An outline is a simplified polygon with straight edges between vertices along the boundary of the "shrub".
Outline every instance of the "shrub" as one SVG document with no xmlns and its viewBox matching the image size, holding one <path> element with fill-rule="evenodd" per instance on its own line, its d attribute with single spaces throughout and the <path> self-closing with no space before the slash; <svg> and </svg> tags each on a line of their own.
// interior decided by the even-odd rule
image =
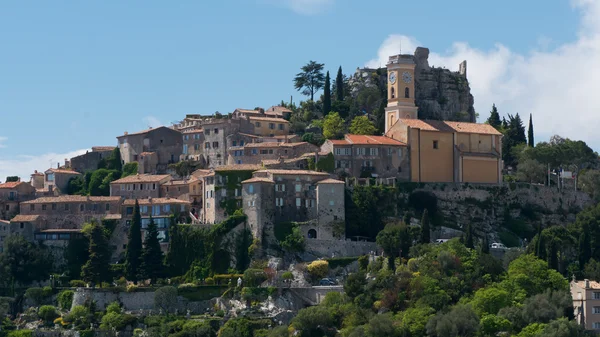
<svg viewBox="0 0 600 337">
<path fill-rule="evenodd" d="M 213 278 L 211 277 L 209 277 L 205 279 L 205 283 L 209 285 L 214 285 L 215 282 Z"/>
<path fill-rule="evenodd" d="M 250 286 L 258 286 L 262 283 L 267 280 L 267 276 L 265 272 L 263 270 L 257 269 L 247 269 L 244 273 L 244 277 L 243 277 L 245 285 Z"/>
<path fill-rule="evenodd" d="M 171 286 L 166 286 L 160 288 L 156 290 L 155 295 L 155 306 L 160 308 L 166 312 L 168 312 L 176 306 L 177 302 L 177 297 L 178 293 L 176 288 Z"/>
<path fill-rule="evenodd" d="M 82 280 L 71 280 L 69 283 L 70 286 L 73 287 L 85 287 L 86 285 L 86 283 Z"/>
<path fill-rule="evenodd" d="M 32 330 L 12 330 L 14 331 L 9 331 L 6 336 L 9 337 L 32 337 L 33 333 L 32 334 Z"/>
<path fill-rule="evenodd" d="M 126 291 L 126 292 L 130 293 L 131 292 L 136 292 L 138 288 L 138 286 L 133 284 L 131 284 L 127 286 Z"/>
<path fill-rule="evenodd" d="M 94 337 L 95 334 L 93 330 L 85 329 L 87 330 L 81 330 L 80 333 L 80 337 Z"/>
<path fill-rule="evenodd" d="M 48 292 L 44 289 L 37 287 L 33 287 L 26 290 L 25 296 L 32 301 L 37 305 L 40 305 L 45 302 L 45 301 L 49 295 L 51 295 L 51 288 L 50 290 L 50 294 L 48 294 Z"/>
<path fill-rule="evenodd" d="M 39 308 L 38 312 L 38 316 L 47 323 L 51 322 L 59 316 L 58 312 L 57 311 L 54 306 L 48 305 L 44 305 Z"/>
<path fill-rule="evenodd" d="M 83 328 L 89 327 L 90 321 L 90 311 L 84 306 L 79 305 L 72 308 L 70 313 L 63 318 L 63 320 L 76 326 L 76 327 Z"/>
<path fill-rule="evenodd" d="M 74 294 L 75 293 L 71 290 L 64 290 L 58 294 L 57 299 L 58 305 L 60 309 L 65 310 L 69 310 L 71 307 Z"/>
<path fill-rule="evenodd" d="M 310 275 L 315 279 L 319 279 L 324 277 L 328 274 L 329 268 L 329 263 L 325 260 L 318 260 L 311 262 L 307 267 L 307 269 Z"/>
<path fill-rule="evenodd" d="M 106 311 L 108 313 L 121 313 L 121 308 L 118 302 L 115 302 L 117 301 L 111 303 L 107 306 Z"/>
<path fill-rule="evenodd" d="M 288 271 L 287 271 L 283 273 L 281 277 L 283 278 L 281 279 L 288 280 L 293 280 L 294 278 L 294 276 L 292 272 Z"/>
<path fill-rule="evenodd" d="M 359 269 L 363 271 L 366 271 L 368 267 L 369 261 L 369 256 L 367 255 L 363 255 L 358 258 Z"/>
<path fill-rule="evenodd" d="M 345 267 L 349 265 L 358 259 L 357 257 L 343 257 L 339 258 L 335 258 L 327 259 L 330 268 L 333 269 L 340 267 Z"/>
</svg>

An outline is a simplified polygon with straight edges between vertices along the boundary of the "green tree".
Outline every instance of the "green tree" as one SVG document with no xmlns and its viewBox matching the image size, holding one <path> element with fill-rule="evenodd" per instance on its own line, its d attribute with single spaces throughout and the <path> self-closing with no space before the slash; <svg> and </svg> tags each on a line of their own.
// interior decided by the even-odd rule
<svg viewBox="0 0 600 337">
<path fill-rule="evenodd" d="M 367 116 L 356 116 L 352 121 L 349 129 L 351 134 L 364 135 L 374 135 L 377 131 L 377 129 L 373 123 L 369 120 Z"/>
<path fill-rule="evenodd" d="M 590 170 L 585 170 L 580 173 L 578 177 L 578 187 L 583 191 L 591 195 L 596 201 L 600 200 L 600 171 L 598 170 L 588 169 Z"/>
<path fill-rule="evenodd" d="M 294 85 L 297 90 L 301 91 L 302 95 L 309 96 L 311 101 L 314 101 L 314 94 L 323 87 L 325 79 L 323 72 L 324 65 L 311 60 L 311 61 L 301 68 L 301 72 L 297 74 L 294 80 Z"/>
<path fill-rule="evenodd" d="M 335 83 L 336 93 L 336 100 L 339 101 L 343 101 L 344 99 L 344 80 L 341 65 L 338 69 L 338 70 Z"/>
<path fill-rule="evenodd" d="M 500 130 L 502 129 L 502 123 L 500 119 L 500 116 L 498 112 L 497 108 L 494 103 L 491 112 L 490 110 L 490 115 L 487 120 L 486 122 L 490 125 L 494 127 L 495 129 Z"/>
<path fill-rule="evenodd" d="M 350 274 L 344 284 L 344 291 L 352 300 L 364 292 L 365 286 L 367 285 L 366 274 L 362 271 Z"/>
<path fill-rule="evenodd" d="M 337 112 L 331 112 L 324 118 L 323 125 L 323 136 L 327 139 L 340 139 L 343 137 L 345 129 L 344 121 Z"/>
<path fill-rule="evenodd" d="M 21 179 L 17 176 L 8 176 L 6 179 L 6 183 L 13 182 L 17 182 Z"/>
<path fill-rule="evenodd" d="M 534 139 L 534 135 L 532 118 L 532 114 L 530 114 L 529 124 L 528 129 L 528 145 L 529 147 L 533 147 L 535 146 Z"/>
<path fill-rule="evenodd" d="M 144 241 L 144 245 L 141 257 L 141 271 L 144 278 L 149 279 L 153 282 L 164 275 L 163 255 L 158 237 L 158 229 L 152 218 L 150 218 Z"/>
<path fill-rule="evenodd" d="M 426 244 L 431 242 L 430 235 L 430 225 L 429 214 L 427 209 L 425 209 L 422 216 L 421 223 L 421 237 L 420 239 L 421 243 Z"/>
<path fill-rule="evenodd" d="M 128 243 L 126 249 L 125 263 L 126 277 L 130 280 L 135 282 L 139 279 L 142 249 L 141 226 L 141 217 L 139 204 L 136 198 L 135 207 L 134 205 L 133 215 L 128 235 Z"/>
<path fill-rule="evenodd" d="M 155 291 L 155 296 L 154 298 L 155 306 L 161 309 L 167 313 L 172 312 L 175 308 L 177 304 L 177 300 L 178 292 L 176 287 L 170 286 L 165 286 L 160 288 Z"/>
<path fill-rule="evenodd" d="M 119 179 L 121 173 L 120 171 L 103 169 L 98 169 L 93 172 L 90 179 L 89 186 L 89 195 L 94 196 L 110 196 L 110 183 L 115 180 Z"/>
<path fill-rule="evenodd" d="M 510 305 L 512 300 L 511 294 L 507 291 L 498 287 L 486 287 L 476 291 L 471 302 L 473 310 L 480 316 L 487 314 L 496 315 L 501 309 Z"/>
<path fill-rule="evenodd" d="M 66 194 L 71 195 L 87 195 L 88 193 L 88 188 L 85 179 L 85 177 L 78 176 L 69 179 L 65 192 Z"/>
<path fill-rule="evenodd" d="M 122 163 L 120 151 L 119 147 L 115 147 L 110 156 L 107 158 L 106 163 L 106 168 L 110 170 L 122 171 Z"/>
<path fill-rule="evenodd" d="M 400 333 L 390 313 L 385 314 L 381 314 L 373 316 L 366 327 L 366 331 L 368 336 L 377 337 L 400 337 Z"/>
<path fill-rule="evenodd" d="M 134 175 L 138 173 L 138 163 L 136 162 L 131 162 L 125 164 L 122 169 L 122 173 L 121 178 L 123 178 L 129 176 Z"/>
<path fill-rule="evenodd" d="M 475 337 L 479 327 L 479 320 L 477 316 L 470 306 L 466 305 L 456 305 L 447 314 L 439 313 L 428 321 L 427 326 L 427 332 L 428 336 L 437 337 Z"/>
<path fill-rule="evenodd" d="M 600 262 L 599 262 L 594 259 L 590 259 L 584 266 L 583 271 L 584 273 L 584 277 L 595 281 L 600 281 Z"/>
<path fill-rule="evenodd" d="M 331 102 L 331 88 L 329 71 L 327 71 L 325 79 L 323 99 L 323 114 L 324 116 L 328 114 L 331 110 L 332 103 Z"/>
<path fill-rule="evenodd" d="M 83 237 L 72 238 L 68 243 L 67 247 L 64 253 L 66 262 L 67 273 L 71 279 L 78 279 L 81 275 L 81 270 L 84 264 L 88 261 L 89 257 L 89 242 L 87 237 L 83 236 Z"/>
<path fill-rule="evenodd" d="M 331 312 L 329 309 L 323 306 L 314 306 L 312 307 L 306 308 L 299 311 L 296 317 L 292 320 L 291 324 L 294 330 L 299 331 L 301 337 L 305 337 L 306 336 L 311 337 L 324 336 L 322 337 L 330 336 L 332 337 L 336 335 L 335 322 Z"/>
<path fill-rule="evenodd" d="M 405 255 L 407 254 L 410 248 L 411 240 L 409 233 L 408 228 L 405 224 L 389 224 L 377 235 L 376 239 L 377 245 L 381 247 L 388 257 L 388 263 L 390 270 L 395 270 L 394 261 L 395 257 Z"/>
<path fill-rule="evenodd" d="M 516 177 L 520 181 L 531 183 L 544 183 L 546 178 L 547 168 L 542 164 L 536 160 L 528 159 L 524 161 L 519 163 L 517 172 Z"/>
<path fill-rule="evenodd" d="M 474 236 L 472 227 L 471 223 L 468 223 L 466 228 L 465 239 L 465 247 L 473 249 L 474 247 Z"/>
<path fill-rule="evenodd" d="M 513 167 L 517 165 L 517 159 L 512 150 L 515 147 L 521 144 L 526 144 L 527 140 L 525 134 L 525 129 L 522 121 L 518 113 L 515 115 L 508 115 L 509 119 L 507 128 L 504 131 L 504 135 L 502 143 L 502 151 L 503 159 L 507 165 L 513 166 Z"/>
<path fill-rule="evenodd" d="M 488 239 L 487 235 L 484 235 L 482 240 L 481 247 L 481 253 L 484 254 L 489 254 L 490 252 L 489 242 Z"/>
<path fill-rule="evenodd" d="M 536 256 L 540 259 L 545 260 L 547 256 L 547 249 L 545 240 L 545 236 L 543 234 L 541 229 L 541 225 L 540 224 L 538 231 L 537 239 L 536 244 Z"/>
<path fill-rule="evenodd" d="M 4 249 L 0 256 L 0 279 L 5 278 L 6 282 L 11 288 L 13 294 L 15 283 L 26 284 L 37 281 L 47 280 L 53 267 L 53 259 L 48 250 L 41 246 L 28 242 L 22 235 L 9 235 L 4 242 Z"/>
<path fill-rule="evenodd" d="M 108 240 L 105 230 L 98 222 L 93 219 L 86 229 L 86 235 L 88 235 L 89 245 L 89 258 L 85 265 L 82 268 L 82 276 L 85 281 L 100 284 L 104 281 L 108 280 L 110 275 L 110 254 Z"/>
<path fill-rule="evenodd" d="M 287 235 L 283 241 L 281 241 L 281 247 L 285 250 L 289 252 L 300 252 L 304 251 L 305 239 L 298 226 L 293 226 L 291 234 Z"/>
</svg>

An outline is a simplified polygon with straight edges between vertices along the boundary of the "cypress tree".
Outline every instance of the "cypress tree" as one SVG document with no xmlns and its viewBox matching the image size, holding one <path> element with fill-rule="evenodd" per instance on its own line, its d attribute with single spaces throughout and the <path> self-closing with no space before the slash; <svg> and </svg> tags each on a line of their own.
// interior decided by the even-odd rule
<svg viewBox="0 0 600 337">
<path fill-rule="evenodd" d="M 185 266 L 185 259 L 183 255 L 187 251 L 181 247 L 184 247 L 184 242 L 181 237 L 181 233 L 179 227 L 176 223 L 174 215 L 170 215 L 169 234 L 169 245 L 167 253 L 165 259 L 165 264 L 168 269 L 169 273 L 173 276 L 177 276 L 185 274 L 186 271 Z"/>
<path fill-rule="evenodd" d="M 339 102 L 344 100 L 344 84 L 343 80 L 342 67 L 340 66 L 338 70 L 338 71 L 336 79 L 336 98 Z"/>
<path fill-rule="evenodd" d="M 425 244 L 430 243 L 430 223 L 427 209 L 423 210 L 423 214 L 421 222 L 421 243 Z"/>
<path fill-rule="evenodd" d="M 136 199 L 131 223 L 128 235 L 128 243 L 126 249 L 126 256 L 125 260 L 126 276 L 130 281 L 137 282 L 140 273 L 140 269 L 142 249 L 141 228 L 141 215 L 138 200 Z"/>
<path fill-rule="evenodd" d="M 550 268 L 552 268 L 556 270 L 558 270 L 558 249 L 556 240 L 551 240 L 549 244 L 548 260 L 548 264 Z"/>
<path fill-rule="evenodd" d="M 474 243 L 473 232 L 471 224 L 469 223 L 467 226 L 466 230 L 465 245 L 468 248 L 474 249 Z"/>
<path fill-rule="evenodd" d="M 545 239 L 543 234 L 541 230 L 541 226 L 540 225 L 538 233 L 538 237 L 536 247 L 536 255 L 539 259 L 546 260 L 547 255 Z"/>
<path fill-rule="evenodd" d="M 329 71 L 327 71 L 325 79 L 324 91 L 323 106 L 323 115 L 326 116 L 331 110 L 331 93 L 330 76 Z"/>
<path fill-rule="evenodd" d="M 591 246 L 591 240 L 588 229 L 588 225 L 584 223 L 582 227 L 582 232 L 579 239 L 579 258 L 580 270 L 583 270 L 585 266 L 591 258 L 592 253 Z"/>
<path fill-rule="evenodd" d="M 487 123 L 493 127 L 498 130 L 501 129 L 502 125 L 502 121 L 500 120 L 500 116 L 498 112 L 497 108 L 494 103 L 491 112 L 490 110 L 490 115 L 487 120 Z"/>
<path fill-rule="evenodd" d="M 89 243 L 89 259 L 82 268 L 81 276 L 85 281 L 95 283 L 101 285 L 102 282 L 107 280 L 110 273 L 110 254 L 108 248 L 108 241 L 104 229 L 100 224 L 93 220 L 91 224 L 91 228 L 88 235 Z"/>
<path fill-rule="evenodd" d="M 485 254 L 489 254 L 490 250 L 489 249 L 489 242 L 487 236 L 488 235 L 484 235 L 482 240 L 481 247 L 481 253 Z"/>
<path fill-rule="evenodd" d="M 532 118 L 532 114 L 530 114 L 529 124 L 528 131 L 528 146 L 530 147 L 534 147 L 535 145 L 534 140 L 534 136 Z"/>
<path fill-rule="evenodd" d="M 403 217 L 402 222 L 408 226 L 409 224 L 410 226 L 410 220 L 411 218 L 408 212 L 405 212 L 404 216 Z"/>
<path fill-rule="evenodd" d="M 164 269 L 163 262 L 163 255 L 158 237 L 158 229 L 151 216 L 145 237 L 142 257 L 141 272 L 144 279 L 149 279 L 153 282 L 157 279 L 163 276 Z"/>
</svg>

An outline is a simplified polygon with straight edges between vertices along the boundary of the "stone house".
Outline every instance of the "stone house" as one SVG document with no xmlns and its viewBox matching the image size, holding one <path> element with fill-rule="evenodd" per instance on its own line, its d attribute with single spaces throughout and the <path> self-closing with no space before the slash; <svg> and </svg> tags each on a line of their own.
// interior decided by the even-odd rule
<svg viewBox="0 0 600 337">
<path fill-rule="evenodd" d="M 297 158 L 286 159 L 280 158 L 272 160 L 262 160 L 261 164 L 266 169 L 275 169 L 298 170 L 304 170 L 309 168 L 309 159 L 315 162 L 317 154 L 311 153 L 307 153 Z"/>
<path fill-rule="evenodd" d="M 329 174 L 320 172 L 304 170 L 261 170 L 253 173 L 253 178 L 243 181 L 242 197 L 244 213 L 248 216 L 248 224 L 255 237 L 262 237 L 264 230 L 267 235 L 273 235 L 274 228 L 279 224 L 290 222 L 297 222 L 305 236 L 310 239 L 330 240 L 343 237 L 343 224 L 345 216 L 344 182 L 330 178 Z"/>
<path fill-rule="evenodd" d="M 227 164 L 227 136 L 239 131 L 240 125 L 240 120 L 224 119 L 216 119 L 203 125 L 204 135 L 204 157 L 208 167 L 213 168 Z"/>
<path fill-rule="evenodd" d="M 65 194 L 67 189 L 68 183 L 71 179 L 81 176 L 80 173 L 72 170 L 62 169 L 55 169 L 51 168 L 45 172 L 44 183 L 44 191 L 51 195 L 56 195 Z"/>
<path fill-rule="evenodd" d="M 144 198 L 157 198 L 161 196 L 161 192 L 160 185 L 167 183 L 172 179 L 170 175 L 137 174 L 136 174 L 116 180 L 110 183 L 110 195 L 129 199 Z"/>
<path fill-rule="evenodd" d="M 325 154 L 332 153 L 335 161 L 335 171 L 340 177 L 349 176 L 359 178 L 371 177 L 386 178 L 398 178 L 404 180 L 408 180 L 409 176 L 409 160 L 406 143 L 390 138 L 383 136 L 374 136 L 346 134 L 343 140 L 327 140 L 321 147 L 320 154 Z"/>
<path fill-rule="evenodd" d="M 19 203 L 23 201 L 27 201 L 35 198 L 36 194 L 35 188 L 29 183 L 20 181 L 14 182 L 9 182 L 0 184 L 0 220 L 8 220 L 19 213 Z"/>
<path fill-rule="evenodd" d="M 126 133 L 117 137 L 121 155 L 122 163 L 138 162 L 138 173 L 163 173 L 167 171 L 169 164 L 178 162 L 181 156 L 183 147 L 182 140 L 182 135 L 180 131 L 169 128 L 164 127 L 153 128 L 135 133 Z"/>
<path fill-rule="evenodd" d="M 3 247 L 7 237 L 9 236 L 10 232 L 10 221 L 6 220 L 0 220 L 0 253 L 4 252 L 3 251 Z"/>
<path fill-rule="evenodd" d="M 600 283 L 586 279 L 582 281 L 578 281 L 574 280 L 570 282 L 570 289 L 573 301 L 574 314 L 576 322 L 582 326 L 587 330 L 600 330 Z"/>
<path fill-rule="evenodd" d="M 239 165 L 230 165 L 217 167 L 209 173 L 201 176 L 203 191 L 203 206 L 198 220 L 204 224 L 213 224 L 222 222 L 237 209 L 242 208 L 242 203 L 241 182 L 252 177 L 252 172 L 262 169 L 260 165 L 244 164 Z"/>
<path fill-rule="evenodd" d="M 259 117 L 282 118 L 286 118 L 286 119 L 290 117 L 292 112 L 291 110 L 282 106 L 273 106 L 265 110 L 261 108 L 255 110 L 245 109 L 236 109 L 231 115 L 237 118 L 244 117 Z"/>
<path fill-rule="evenodd" d="M 407 144 L 410 161 L 410 181 L 417 182 L 433 182 L 482 183 L 499 184 L 502 180 L 501 172 L 503 165 L 501 152 L 502 146 L 501 139 L 503 135 L 490 125 L 473 123 L 430 120 L 406 119 L 398 119 L 394 125 L 387 131 L 386 136 Z"/>
<path fill-rule="evenodd" d="M 183 147 L 182 151 L 181 160 L 185 160 L 204 161 L 204 141 L 205 143 L 204 130 L 202 129 L 192 129 L 183 132 Z"/>
<path fill-rule="evenodd" d="M 290 132 L 289 127 L 289 122 L 286 120 L 281 118 L 261 117 L 256 117 L 250 116 L 246 119 L 242 119 L 241 132 L 247 133 L 260 136 L 267 137 L 282 136 L 289 135 Z"/>
<path fill-rule="evenodd" d="M 88 171 L 96 170 L 98 166 L 102 160 L 108 158 L 113 152 L 116 147 L 112 146 L 93 146 L 91 152 L 88 151 L 84 154 L 74 157 L 70 159 L 70 166 L 73 170 L 77 172 L 84 173 Z"/>
<path fill-rule="evenodd" d="M 191 202 L 192 209 L 189 211 L 196 216 L 202 205 L 202 181 L 194 176 L 193 175 L 180 180 L 171 180 L 161 185 L 161 197 L 170 197 Z"/>
<path fill-rule="evenodd" d="M 45 181 L 45 177 L 44 173 L 35 170 L 33 174 L 31 174 L 30 179 L 30 183 L 35 189 L 40 191 L 40 192 L 44 190 Z"/>
<path fill-rule="evenodd" d="M 306 142 L 298 142 L 294 143 L 288 142 L 264 142 L 254 143 L 247 143 L 243 146 L 231 147 L 228 150 L 228 165 L 241 164 L 259 164 L 265 160 L 285 159 L 298 158 L 307 153 L 315 153 L 319 150 L 317 146 Z"/>
</svg>

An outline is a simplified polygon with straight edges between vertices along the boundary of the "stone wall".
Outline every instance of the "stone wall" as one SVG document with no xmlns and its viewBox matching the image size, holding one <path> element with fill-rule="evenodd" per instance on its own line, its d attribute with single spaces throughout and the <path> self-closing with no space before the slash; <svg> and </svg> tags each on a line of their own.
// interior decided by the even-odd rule
<svg viewBox="0 0 600 337">
<path fill-rule="evenodd" d="M 372 251 L 376 251 L 377 247 L 375 242 L 367 242 L 334 240 L 305 239 L 305 251 L 300 257 L 305 261 L 312 261 L 320 257 L 330 258 L 333 257 L 348 257 L 365 255 Z"/>
</svg>

